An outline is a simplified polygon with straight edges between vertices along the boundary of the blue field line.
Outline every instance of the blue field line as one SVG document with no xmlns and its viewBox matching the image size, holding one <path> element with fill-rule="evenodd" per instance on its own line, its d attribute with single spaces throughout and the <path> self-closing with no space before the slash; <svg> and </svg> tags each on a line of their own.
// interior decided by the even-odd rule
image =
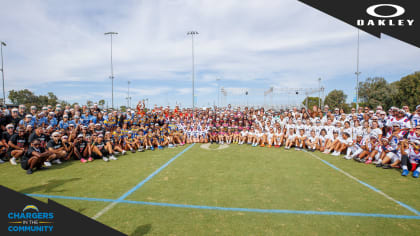
<svg viewBox="0 0 420 236">
<path fill-rule="evenodd" d="M 66 199 L 88 201 L 111 202 L 125 203 L 128 204 L 146 205 L 167 207 L 184 208 L 210 210 L 230 211 L 237 212 L 248 212 L 261 213 L 284 214 L 291 214 L 314 215 L 339 216 L 348 216 L 369 217 L 384 218 L 405 219 L 409 219 L 420 220 L 420 216 L 399 215 L 389 214 L 362 213 L 352 212 L 345 212 L 323 211 L 312 211 L 292 210 L 270 209 L 241 208 L 220 207 L 208 206 L 195 205 L 177 204 L 168 203 L 148 202 L 143 201 L 121 200 L 110 199 L 92 198 L 79 197 L 63 196 L 52 195 L 34 194 L 26 194 L 26 195 L 34 197 Z"/>
<path fill-rule="evenodd" d="M 137 190 L 161 171 L 165 168 L 172 162 L 195 145 L 195 143 L 189 146 L 172 158 L 162 166 L 151 174 L 145 179 L 139 183 L 134 187 L 128 191 L 116 200 L 123 200 L 135 191 Z"/>
<path fill-rule="evenodd" d="M 403 207 L 420 216 L 420 212 L 415 209 L 412 207 L 399 201 L 395 200 L 396 203 Z M 353 177 L 356 181 L 365 186 L 376 192 L 383 194 L 384 193 L 380 190 L 368 184 L 367 183 Z M 334 169 L 341 172 L 345 173 L 347 173 L 329 162 L 323 159 L 318 157 L 322 162 Z"/>
</svg>

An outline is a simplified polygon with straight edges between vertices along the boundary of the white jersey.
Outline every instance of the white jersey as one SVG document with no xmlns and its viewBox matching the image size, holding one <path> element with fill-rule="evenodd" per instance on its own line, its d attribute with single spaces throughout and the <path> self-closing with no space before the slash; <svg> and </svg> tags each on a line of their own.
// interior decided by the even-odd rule
<svg viewBox="0 0 420 236">
<path fill-rule="evenodd" d="M 411 144 L 408 151 L 408 153 L 409 159 L 411 163 L 415 163 L 420 164 L 420 153 L 419 151 L 414 149 Z"/>
<path fill-rule="evenodd" d="M 376 135 L 378 137 L 383 134 L 382 130 L 380 128 L 376 128 L 372 130 L 371 129 L 370 135 Z"/>
<path fill-rule="evenodd" d="M 308 139 L 311 143 L 314 143 L 316 141 L 317 137 L 311 136 L 309 136 Z"/>
<path fill-rule="evenodd" d="M 327 135 L 323 136 L 322 135 L 318 136 L 319 141 L 323 147 L 325 145 L 328 139 L 329 139 L 331 138 Z"/>
<path fill-rule="evenodd" d="M 415 131 L 411 132 L 410 131 L 407 137 L 408 140 L 413 142 L 417 140 L 420 140 L 420 135 L 417 135 Z"/>
<path fill-rule="evenodd" d="M 415 114 L 411 117 L 411 121 L 412 127 L 414 127 L 418 125 L 420 125 L 420 115 L 418 115 L 417 113 Z"/>
</svg>

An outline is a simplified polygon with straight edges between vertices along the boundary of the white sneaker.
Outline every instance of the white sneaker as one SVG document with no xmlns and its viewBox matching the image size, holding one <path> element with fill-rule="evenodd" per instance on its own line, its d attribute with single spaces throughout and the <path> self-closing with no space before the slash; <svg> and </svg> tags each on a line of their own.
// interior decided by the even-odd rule
<svg viewBox="0 0 420 236">
<path fill-rule="evenodd" d="M 109 161 L 107 157 L 104 156 L 102 159 L 106 162 L 108 162 Z"/>
<path fill-rule="evenodd" d="M 113 155 L 109 157 L 109 160 L 119 160 L 114 156 Z"/>
<path fill-rule="evenodd" d="M 44 164 L 44 165 L 48 167 L 52 166 L 52 165 L 49 161 L 45 161 Z"/>
<path fill-rule="evenodd" d="M 16 159 L 17 158 L 13 157 L 9 160 L 12 165 L 17 165 L 16 160 Z"/>
<path fill-rule="evenodd" d="M 0 160 L 0 164 L 5 163 L 1 158 Z"/>
<path fill-rule="evenodd" d="M 125 149 L 124 151 L 123 149 L 122 154 L 125 155 L 126 153 Z"/>
<path fill-rule="evenodd" d="M 114 152 L 115 155 L 119 155 L 121 153 L 117 152 Z"/>
<path fill-rule="evenodd" d="M 62 164 L 62 163 L 59 159 L 55 159 L 51 162 L 54 164 Z"/>
</svg>

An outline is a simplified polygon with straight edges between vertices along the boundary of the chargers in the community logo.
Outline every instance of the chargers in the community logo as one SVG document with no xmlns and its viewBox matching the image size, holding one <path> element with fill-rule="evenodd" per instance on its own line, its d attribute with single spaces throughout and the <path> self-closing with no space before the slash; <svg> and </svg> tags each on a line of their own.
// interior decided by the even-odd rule
<svg viewBox="0 0 420 236">
<path fill-rule="evenodd" d="M 372 19 L 357 19 L 357 26 L 413 26 L 415 19 L 410 19 L 402 18 L 405 12 L 405 8 L 401 6 L 393 4 L 378 4 L 370 6 L 366 9 L 366 13 L 371 16 L 376 17 Z M 386 12 L 378 12 L 382 9 L 382 10 Z"/>
<path fill-rule="evenodd" d="M 8 230 L 10 232 L 49 232 L 53 231 L 53 224 L 52 220 L 54 219 L 54 212 L 40 212 L 37 206 L 33 205 L 26 205 L 21 212 L 15 211 L 17 212 L 8 212 L 8 217 L 9 221 Z"/>
</svg>

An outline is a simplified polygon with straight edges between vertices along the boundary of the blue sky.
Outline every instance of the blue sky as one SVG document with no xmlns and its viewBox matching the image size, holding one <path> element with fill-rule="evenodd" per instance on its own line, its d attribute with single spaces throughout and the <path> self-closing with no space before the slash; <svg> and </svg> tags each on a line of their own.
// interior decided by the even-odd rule
<svg viewBox="0 0 420 236">
<path fill-rule="evenodd" d="M 249 90 L 248 104 L 264 104 L 263 91 L 272 86 L 276 88 L 318 88 L 317 78 L 321 77 L 327 93 L 334 89 L 344 90 L 350 101 L 355 95 L 355 85 L 357 29 L 295 0 L 262 0 L 258 1 L 244 0 L 226 0 L 222 1 L 198 0 L 90 1 L 53 1 L 17 0 L 13 1 L 2 1 L 0 19 L 0 40 L 9 44 L 4 49 L 6 90 L 27 88 L 38 94 L 45 94 L 52 90 L 60 99 L 83 104 L 88 100 L 96 101 L 103 99 L 111 104 L 111 88 L 109 62 L 110 43 L 104 32 L 115 31 L 119 33 L 113 40 L 114 60 L 114 104 L 126 105 L 127 81 L 131 81 L 130 90 L 133 104 L 144 98 L 149 98 L 150 104 L 167 105 L 181 104 L 185 106 L 191 106 L 191 38 L 186 35 L 186 31 L 195 30 L 200 33 L 195 39 L 196 77 L 196 93 L 199 107 L 217 103 L 217 87 L 216 78 L 220 78 L 220 86 L 226 88 L 227 97 L 221 101 L 244 105 L 247 101 L 243 91 Z M 369 77 L 381 76 L 391 82 L 420 69 L 420 49 L 385 35 L 379 39 L 361 31 L 360 50 L 360 68 L 362 81 Z M 277 104 L 294 103 L 303 101 L 303 95 L 287 94 L 277 94 L 272 98 Z"/>
</svg>

